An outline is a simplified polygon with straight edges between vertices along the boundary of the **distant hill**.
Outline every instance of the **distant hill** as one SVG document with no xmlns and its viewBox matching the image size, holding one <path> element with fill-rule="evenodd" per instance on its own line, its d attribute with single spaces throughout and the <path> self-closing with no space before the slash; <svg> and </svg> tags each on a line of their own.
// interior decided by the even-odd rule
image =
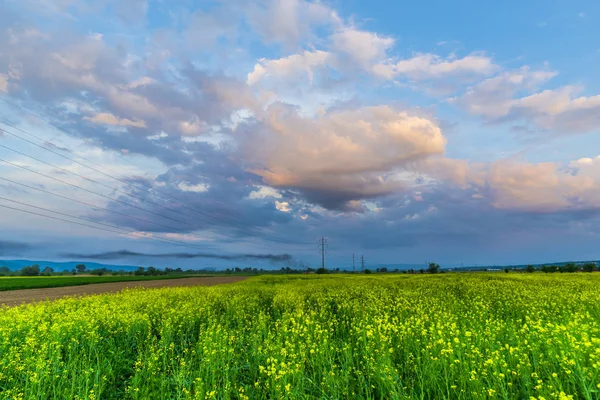
<svg viewBox="0 0 600 400">
<path fill-rule="evenodd" d="M 592 263 L 600 264 L 600 260 L 588 260 L 584 261 L 568 261 L 548 263 L 532 264 L 508 265 L 483 265 L 473 266 L 457 267 L 451 268 L 457 270 L 479 270 L 491 268 L 496 269 L 502 269 L 506 268 L 515 269 L 525 269 L 528 265 L 532 265 L 537 268 L 544 266 L 556 266 L 558 267 L 563 266 L 569 263 L 573 263 L 577 265 L 582 265 L 582 264 L 591 262 Z"/>
<path fill-rule="evenodd" d="M 45 261 L 25 260 L 0 260 L 0 267 L 5 266 L 14 271 L 21 270 L 23 267 L 35 264 L 39 265 L 41 269 L 46 267 L 50 267 L 57 271 L 69 271 L 75 268 L 76 265 L 81 264 L 86 265 L 87 269 L 90 270 L 104 268 L 116 271 L 122 270 L 123 271 L 135 271 L 139 266 L 121 265 L 115 265 L 103 264 L 92 262 L 80 262 L 76 261 L 58 262 Z"/>
<path fill-rule="evenodd" d="M 365 265 L 365 269 L 375 270 L 378 268 L 387 268 L 388 271 L 394 271 L 396 268 L 400 271 L 405 270 L 409 270 L 411 269 L 418 270 L 422 268 L 426 268 L 426 265 L 423 263 L 419 264 L 381 264 L 369 265 Z M 359 269 L 359 265 L 357 265 L 357 272 Z"/>
</svg>

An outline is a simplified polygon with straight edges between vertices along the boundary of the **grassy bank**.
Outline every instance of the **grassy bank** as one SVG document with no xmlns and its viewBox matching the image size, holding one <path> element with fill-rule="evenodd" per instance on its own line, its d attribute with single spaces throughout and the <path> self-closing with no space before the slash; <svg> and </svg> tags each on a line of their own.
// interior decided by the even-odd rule
<svg viewBox="0 0 600 400">
<path fill-rule="evenodd" d="M 186 275 L 150 276 L 128 276 L 124 275 L 122 276 L 61 276 L 39 277 L 0 277 L 0 291 L 28 289 L 73 286 L 101 283 L 156 280 L 173 279 L 187 277 Z"/>
</svg>

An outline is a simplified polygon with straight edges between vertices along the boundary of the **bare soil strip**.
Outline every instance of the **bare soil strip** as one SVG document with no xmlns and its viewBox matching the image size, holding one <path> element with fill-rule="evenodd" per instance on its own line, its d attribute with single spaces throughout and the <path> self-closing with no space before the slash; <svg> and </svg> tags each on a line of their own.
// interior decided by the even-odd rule
<svg viewBox="0 0 600 400">
<path fill-rule="evenodd" d="M 210 286 L 220 284 L 239 282 L 247 278 L 242 276 L 225 276 L 223 277 L 197 277 L 162 280 L 121 282 L 95 284 L 90 284 L 82 286 L 73 286 L 52 288 L 30 289 L 7 291 L 0 292 L 0 305 L 14 306 L 26 303 L 57 299 L 68 296 L 79 296 L 118 292 L 124 289 L 137 287 L 154 288 L 189 286 L 199 285 Z"/>
</svg>

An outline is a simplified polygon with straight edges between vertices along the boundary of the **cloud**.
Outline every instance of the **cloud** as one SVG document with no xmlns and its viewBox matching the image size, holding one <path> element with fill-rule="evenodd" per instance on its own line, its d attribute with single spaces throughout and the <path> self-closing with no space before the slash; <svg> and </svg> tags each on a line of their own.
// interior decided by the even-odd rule
<svg viewBox="0 0 600 400">
<path fill-rule="evenodd" d="M 544 129 L 551 130 L 563 134 L 594 131 L 600 127 L 600 95 L 588 96 L 577 96 L 584 88 L 570 85 L 559 87 L 558 89 L 537 91 L 539 86 L 557 75 L 554 71 L 531 71 L 527 66 L 518 71 L 501 73 L 501 75 L 485 80 L 467 90 L 462 96 L 453 98 L 450 102 L 461 106 L 473 114 L 482 116 L 492 120 L 524 120 Z M 519 96 L 524 91 L 533 92 L 525 96 Z"/>
<path fill-rule="evenodd" d="M 527 118 L 543 128 L 559 131 L 560 133 L 587 132 L 600 128 L 600 95 L 587 97 L 583 96 L 578 97 L 574 96 L 583 89 L 573 86 L 565 86 L 555 90 L 546 90 L 529 96 L 514 100 L 511 109 L 507 115 L 512 115 L 516 118 Z"/>
<path fill-rule="evenodd" d="M 149 192 L 125 186 L 153 215 L 110 201 L 103 205 L 121 215 L 88 210 L 89 218 L 139 230 L 143 236 L 160 232 L 173 240 L 194 241 L 200 237 L 229 246 L 264 245 L 271 237 L 290 246 L 297 241 L 312 241 L 314 233 L 329 234 L 339 248 L 412 248 L 409 258 L 423 254 L 463 254 L 489 246 L 505 246 L 508 239 L 531 231 L 546 239 L 548 231 L 590 233 L 589 223 L 599 208 L 599 159 L 590 156 L 570 162 L 528 162 L 526 158 L 472 162 L 519 146 L 507 137 L 498 151 L 480 150 L 480 140 L 516 121 L 567 134 L 592 130 L 598 126 L 598 97 L 577 86 L 545 87 L 557 73 L 546 68 L 503 69 L 483 51 L 459 55 L 415 52 L 403 59 L 396 54 L 394 37 L 356 27 L 325 3 L 299 0 L 224 1 L 198 7 L 132 0 L 118 4 L 110 0 L 99 2 L 44 2 L 37 11 L 30 1 L 0 6 L 0 92 L 9 91 L 13 99 L 73 134 L 65 142 L 95 144 L 110 163 L 118 159 L 112 153 L 132 155 L 146 169 L 144 177 L 129 177 L 128 182 L 153 188 Z M 445 105 L 403 89 L 454 97 L 448 102 L 495 124 L 494 129 L 471 133 L 475 119 L 448 110 Z M 447 137 L 453 154 L 461 154 L 465 159 L 444 158 Z M 34 123 L 16 113 L 10 117 L 33 130 Z M 145 26 L 146 15 L 169 15 Z M 535 155 L 536 159 L 557 160 L 550 152 Z M 439 109 L 442 116 L 455 120 L 441 122 L 431 115 Z M 108 28 L 97 24 L 97 18 L 115 22 Z M 163 220 L 163 216 L 183 219 L 183 223 Z M 156 249 L 156 256 L 176 254 Z M 416 101 L 427 113 L 411 108 Z M 161 228 L 144 220 L 165 223 Z M 122 214 L 145 219 L 133 221 Z"/>
<path fill-rule="evenodd" d="M 258 190 L 252 191 L 248 196 L 249 199 L 255 199 L 276 198 L 281 198 L 282 196 L 278 191 L 268 186 L 258 186 Z"/>
<path fill-rule="evenodd" d="M 463 160 L 444 159 L 428 160 L 420 169 L 434 179 L 434 184 L 455 185 L 453 190 L 462 190 L 472 194 L 472 198 L 480 200 L 498 209 L 518 210 L 536 213 L 551 213 L 578 210 L 600 210 L 600 156 L 593 158 L 584 158 L 563 164 L 553 162 L 531 163 L 510 159 L 500 160 L 487 163 L 469 163 Z"/>
<path fill-rule="evenodd" d="M 148 4 L 147 0 L 118 0 L 115 7 L 116 15 L 126 23 L 137 23 L 145 20 L 148 8 Z"/>
<path fill-rule="evenodd" d="M 320 2 L 313 2 L 302 0 L 267 0 L 262 2 L 254 2 L 247 10 L 247 19 L 255 31 L 259 33 L 263 40 L 269 43 L 280 43 L 290 48 L 296 47 L 302 38 L 312 35 L 312 30 L 318 26 L 335 26 L 342 22 L 335 11 Z"/>
<path fill-rule="evenodd" d="M 453 57 L 444 59 L 437 55 L 420 53 L 411 58 L 392 63 L 377 64 L 373 66 L 373 72 L 387 79 L 391 79 L 395 77 L 407 77 L 413 80 L 417 81 L 465 75 L 479 75 L 484 76 L 492 74 L 500 69 L 490 58 L 482 55 L 472 54 L 459 59 Z"/>
<path fill-rule="evenodd" d="M 489 78 L 467 89 L 463 95 L 450 99 L 450 102 L 461 106 L 471 113 L 489 118 L 498 118 L 509 114 L 512 108 L 515 95 L 522 90 L 534 90 L 557 75 L 555 71 L 533 71 L 528 67 L 522 67 L 520 70 L 514 71 L 503 72 L 495 77 Z"/>
<path fill-rule="evenodd" d="M 0 72 L 0 91 L 3 92 L 7 93 L 8 91 L 8 76 L 5 74 L 1 74 Z"/>
<path fill-rule="evenodd" d="M 178 184 L 178 188 L 185 192 L 191 192 L 200 193 L 205 192 L 209 190 L 209 187 L 205 184 L 200 183 L 198 184 L 190 184 L 185 182 L 181 182 Z"/>
<path fill-rule="evenodd" d="M 270 78 L 287 80 L 297 78 L 305 74 L 311 84 L 313 80 L 313 69 L 326 66 L 329 60 L 331 60 L 331 55 L 327 52 L 318 50 L 316 51 L 305 51 L 301 53 L 278 59 L 273 60 L 261 59 L 255 66 L 253 71 L 248 74 L 247 81 L 248 85 L 254 85 L 261 80 Z"/>
<path fill-rule="evenodd" d="M 99 113 L 89 117 L 84 117 L 84 119 L 94 123 L 99 124 L 118 126 L 128 126 L 140 128 L 146 128 L 146 124 L 144 121 L 140 120 L 133 121 L 126 118 L 119 118 L 109 113 Z"/>
<path fill-rule="evenodd" d="M 0 255 L 5 256 L 13 256 L 22 254 L 23 252 L 32 248 L 32 246 L 28 244 L 19 242 L 9 241 L 0 240 Z"/>
<path fill-rule="evenodd" d="M 395 41 L 393 38 L 379 35 L 373 32 L 359 30 L 352 27 L 346 26 L 335 32 L 331 37 L 333 49 L 337 52 L 345 55 L 351 60 L 365 70 L 369 70 L 374 63 L 385 60 L 388 50 L 394 45 Z"/>
<path fill-rule="evenodd" d="M 285 213 L 289 213 L 292 211 L 289 203 L 284 201 L 280 202 L 281 201 L 275 201 L 275 206 L 277 210 Z"/>
<path fill-rule="evenodd" d="M 257 260 L 262 261 L 267 261 L 275 263 L 292 261 L 293 257 L 288 254 L 247 254 L 225 255 L 209 253 L 164 253 L 160 254 L 144 253 L 126 250 L 91 254 L 69 253 L 64 253 L 60 256 L 67 258 L 78 259 L 107 260 L 113 260 L 136 257 L 163 258 L 188 259 L 204 258 L 211 259 L 216 259 L 232 261 Z"/>
<path fill-rule="evenodd" d="M 381 196 L 398 190 L 404 185 L 392 175 L 410 163 L 444 152 L 445 138 L 436 123 L 430 119 L 386 106 L 379 106 L 331 112 L 314 119 L 300 116 L 294 108 L 277 102 L 267 109 L 261 124 L 240 137 L 242 157 L 250 163 L 250 171 L 262 177 L 265 183 L 274 187 L 299 189 L 313 201 L 330 208 L 342 207 L 348 201 Z"/>
</svg>

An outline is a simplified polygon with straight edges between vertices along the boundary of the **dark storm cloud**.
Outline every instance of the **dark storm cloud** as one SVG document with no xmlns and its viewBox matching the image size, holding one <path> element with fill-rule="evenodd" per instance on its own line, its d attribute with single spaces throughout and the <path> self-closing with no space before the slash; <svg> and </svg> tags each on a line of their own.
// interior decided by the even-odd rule
<svg viewBox="0 0 600 400">
<path fill-rule="evenodd" d="M 421 202 L 409 196 L 399 195 L 387 197 L 377 203 L 383 209 L 378 212 L 370 212 L 341 219 L 336 219 L 334 224 L 328 217 L 323 218 L 330 223 L 322 223 L 323 234 L 331 238 L 343 247 L 376 251 L 397 248 L 401 257 L 409 257 L 426 248 L 430 254 L 443 248 L 450 252 L 465 253 L 465 258 L 472 253 L 487 248 L 518 243 L 520 235 L 525 235 L 543 237 L 572 235 L 582 240 L 592 234 L 598 234 L 598 228 L 592 228 L 600 219 L 599 210 L 579 210 L 551 213 L 533 213 L 521 211 L 498 209 L 479 199 L 473 199 L 471 192 L 449 187 L 440 187 L 423 193 Z"/>
<path fill-rule="evenodd" d="M 94 254 L 89 254 L 67 253 L 62 254 L 63 257 L 77 259 L 111 260 L 135 257 L 165 258 L 188 259 L 196 259 L 200 258 L 207 259 L 215 259 L 231 261 L 246 260 L 257 260 L 275 262 L 273 263 L 292 261 L 293 257 L 288 254 L 247 254 L 225 255 L 209 253 L 172 253 L 156 254 L 136 252 L 125 250 L 109 252 Z"/>
<path fill-rule="evenodd" d="M 18 255 L 23 253 L 23 252 L 32 248 L 32 246 L 28 244 L 24 243 L 9 241 L 0 240 L 0 255 Z"/>
<path fill-rule="evenodd" d="M 135 201 L 143 207 L 164 217 L 153 216 L 139 209 L 134 209 L 118 202 L 109 203 L 108 208 L 119 213 L 124 213 L 143 219 L 150 219 L 172 228 L 127 218 L 111 213 L 103 214 L 101 219 L 139 230 L 154 232 L 187 233 L 198 230 L 206 229 L 225 234 L 234 241 L 241 237 L 254 236 L 258 237 L 265 236 L 265 231 L 278 224 L 287 224 L 293 222 L 293 217 L 276 209 L 273 199 L 248 199 L 249 194 L 256 189 L 259 180 L 252 174 L 244 170 L 234 158 L 229 148 L 205 143 L 187 143 L 187 147 L 198 162 L 183 166 L 172 167 L 154 181 L 137 178 L 129 180 L 135 187 L 126 188 L 136 199 L 123 196 L 119 199 L 128 202 Z M 278 242 L 294 242 L 294 232 L 275 232 Z M 206 185 L 207 191 L 196 192 L 182 190 L 181 185 L 195 186 L 200 184 Z M 148 186 L 152 187 L 154 191 L 147 191 Z"/>
</svg>

